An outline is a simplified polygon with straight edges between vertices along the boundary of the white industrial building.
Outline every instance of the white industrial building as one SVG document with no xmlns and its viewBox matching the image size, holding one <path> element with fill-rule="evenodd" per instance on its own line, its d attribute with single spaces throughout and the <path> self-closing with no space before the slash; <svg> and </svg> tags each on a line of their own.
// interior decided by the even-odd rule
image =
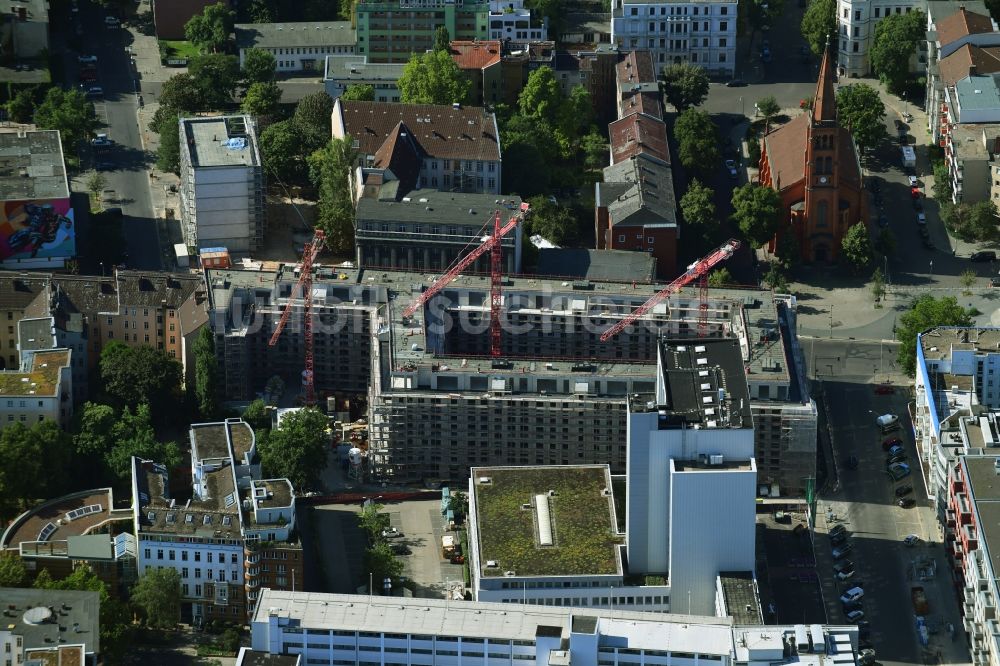
<svg viewBox="0 0 1000 666">
<path fill-rule="evenodd" d="M 511 666 L 621 666 L 641 664 L 648 666 L 729 666 L 770 664 L 823 666 L 852 666 L 857 662 L 858 632 L 856 626 L 792 625 L 777 626 L 739 625 L 730 618 L 654 614 L 620 610 L 554 609 L 525 605 L 472 602 L 456 603 L 435 599 L 364 596 L 265 590 L 251 624 L 251 650 L 263 658 L 280 655 L 318 666 L 347 664 L 399 666 Z"/>
<path fill-rule="evenodd" d="M 247 254 L 262 248 L 266 224 L 265 201 L 265 176 L 259 152 L 255 124 L 250 116 L 240 115 L 190 118 L 180 119 L 180 215 L 185 242 L 194 255 L 202 247 L 225 247 L 232 254 Z"/>
<path fill-rule="evenodd" d="M 678 2 L 667 0 L 615 0 L 612 4 L 611 29 L 611 42 L 621 50 L 646 50 L 651 52 L 657 76 L 665 65 L 688 63 L 699 65 L 713 75 L 732 76 L 735 68 L 738 13 L 736 0 L 717 0 Z"/>
<path fill-rule="evenodd" d="M 838 70 L 840 75 L 854 78 L 867 76 L 871 71 L 870 57 L 869 52 L 873 43 L 876 26 L 881 19 L 893 14 L 903 14 L 916 10 L 925 11 L 928 4 L 927 0 L 838 0 L 837 9 L 837 26 Z M 915 53 L 910 63 L 912 71 L 923 71 L 927 63 L 925 45 L 921 42 L 919 52 Z"/>
<path fill-rule="evenodd" d="M 371 85 L 374 91 L 374 102 L 400 102 L 398 82 L 406 65 L 402 63 L 368 63 L 366 55 L 332 55 L 325 58 L 323 87 L 331 98 L 338 99 L 350 86 Z"/>
<path fill-rule="evenodd" d="M 244 66 L 247 50 L 258 49 L 271 53 L 275 59 L 277 72 L 320 72 L 325 56 L 337 54 L 354 54 L 357 34 L 349 21 L 329 22 L 301 22 L 238 24 L 234 26 L 236 45 L 239 50 L 240 68 Z"/>
</svg>

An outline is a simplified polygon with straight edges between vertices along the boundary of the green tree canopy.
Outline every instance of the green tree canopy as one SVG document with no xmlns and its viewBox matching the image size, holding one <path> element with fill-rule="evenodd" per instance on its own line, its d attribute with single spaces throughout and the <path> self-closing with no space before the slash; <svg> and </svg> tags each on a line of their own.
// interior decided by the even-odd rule
<svg viewBox="0 0 1000 666">
<path fill-rule="evenodd" d="M 757 101 L 755 105 L 757 110 L 766 122 L 764 123 L 768 123 L 781 112 L 781 107 L 774 96 L 765 96 Z"/>
<path fill-rule="evenodd" d="M 546 167 L 545 156 L 534 143 L 519 141 L 503 151 L 502 172 L 502 181 L 507 191 L 518 194 L 523 198 L 531 197 L 550 190 L 551 174 Z"/>
<path fill-rule="evenodd" d="M 309 153 L 303 152 L 307 142 L 303 135 L 301 124 L 293 118 L 271 124 L 260 133 L 259 144 L 262 161 L 267 174 L 273 178 L 276 173 L 284 182 L 303 183 L 307 181 L 308 172 L 306 159 Z"/>
<path fill-rule="evenodd" d="M 704 185 L 698 179 L 692 179 L 688 185 L 688 189 L 681 198 L 679 204 L 686 223 L 691 227 L 693 232 L 707 240 L 713 240 L 717 234 L 719 226 L 716 216 L 716 208 L 714 200 L 714 190 Z"/>
<path fill-rule="evenodd" d="M 904 89 L 909 76 L 910 60 L 915 55 L 919 42 L 924 39 L 926 28 L 926 15 L 920 9 L 902 14 L 892 14 L 882 19 L 876 24 L 870 54 L 871 66 L 880 79 L 888 88 L 890 92 L 899 92 Z"/>
<path fill-rule="evenodd" d="M 842 250 L 844 258 L 857 270 L 866 266 L 872 261 L 872 246 L 867 227 L 863 222 L 859 222 L 848 229 L 842 240 Z"/>
<path fill-rule="evenodd" d="M 159 134 L 159 143 L 157 149 L 157 168 L 165 172 L 179 174 L 180 162 L 180 135 L 179 116 L 175 112 L 162 119 L 162 130 Z"/>
<path fill-rule="evenodd" d="M 950 203 L 952 195 L 951 175 L 948 167 L 943 161 L 933 164 L 934 183 L 932 191 L 933 198 L 941 204 Z"/>
<path fill-rule="evenodd" d="M 0 459 L 3 463 L 0 467 L 0 517 L 10 517 L 13 512 L 37 500 L 57 496 L 62 492 L 72 444 L 70 435 L 61 430 L 56 421 L 44 420 L 27 426 L 20 422 L 6 423 L 0 433 Z"/>
<path fill-rule="evenodd" d="M 550 67 L 544 65 L 529 74 L 528 79 L 518 99 L 519 107 L 521 114 L 526 117 L 543 119 L 554 126 L 559 122 L 564 100 L 561 89 L 553 71 Z"/>
<path fill-rule="evenodd" d="M 333 139 L 323 148 L 312 154 L 308 159 L 310 177 L 320 192 L 316 225 L 326 233 L 326 246 L 334 252 L 348 252 L 354 247 L 354 207 L 350 189 L 350 177 L 352 168 L 357 158 L 356 152 L 352 147 L 352 140 L 349 135 L 341 139 Z"/>
<path fill-rule="evenodd" d="M 582 137 L 594 127 L 595 115 L 591 95 L 582 85 L 578 85 L 571 89 L 569 96 L 563 102 L 559 114 L 560 118 L 559 127 L 566 136 L 574 140 L 578 137 Z"/>
<path fill-rule="evenodd" d="M 244 84 L 248 86 L 254 83 L 267 83 L 274 82 L 276 71 L 276 59 L 273 54 L 265 50 L 257 48 L 251 48 L 245 52 L 242 69 Z"/>
<path fill-rule="evenodd" d="M 789 291 L 789 285 L 786 277 L 780 265 L 776 262 L 771 262 L 768 269 L 763 278 L 765 284 L 773 291 L 781 293 L 785 293 Z"/>
<path fill-rule="evenodd" d="M 951 296 L 938 298 L 925 294 L 911 301 L 909 309 L 899 317 L 899 324 L 896 329 L 896 339 L 901 342 L 896 356 L 901 368 L 908 374 L 912 376 L 915 372 L 917 335 L 929 329 L 941 326 L 969 327 L 974 323 L 970 312 L 959 305 L 956 298 Z"/>
<path fill-rule="evenodd" d="M 997 208 L 991 200 L 987 199 L 970 204 L 964 202 L 957 204 L 953 204 L 949 201 L 941 205 L 939 215 L 947 228 L 958 237 L 967 242 L 976 241 L 983 242 L 998 239 L 998 227 Z"/>
<path fill-rule="evenodd" d="M 692 107 L 701 105 L 708 96 L 709 88 L 709 79 L 705 69 L 695 64 L 685 63 L 668 65 L 663 69 L 660 86 L 666 101 L 676 108 L 678 112 L 682 112 Z"/>
<path fill-rule="evenodd" d="M 442 50 L 448 52 L 450 48 L 450 36 L 447 27 L 443 26 L 440 26 L 436 29 L 433 50 Z"/>
<path fill-rule="evenodd" d="M 708 277 L 708 284 L 712 287 L 721 287 L 733 284 L 734 280 L 728 268 L 724 267 L 711 271 Z"/>
<path fill-rule="evenodd" d="M 296 106 L 293 118 L 298 125 L 304 144 L 303 158 L 326 145 L 331 135 L 331 117 L 333 106 L 333 100 L 324 90 L 306 96 L 300 99 Z"/>
<path fill-rule="evenodd" d="M 39 128 L 59 130 L 64 150 L 75 154 L 75 149 L 78 144 L 89 139 L 99 125 L 93 104 L 86 100 L 85 95 L 78 90 L 65 91 L 58 87 L 50 87 L 41 104 L 34 111 L 34 122 Z"/>
<path fill-rule="evenodd" d="M 29 576 L 26 566 L 20 556 L 15 551 L 0 551 L 0 588 L 7 587 L 11 587 L 15 588 L 28 586 Z"/>
<path fill-rule="evenodd" d="M 227 7 L 224 2 L 219 3 L 205 7 L 200 14 L 194 15 L 185 25 L 185 38 L 199 48 L 208 51 L 216 52 L 223 49 L 233 28 L 235 13 Z"/>
<path fill-rule="evenodd" d="M 733 212 L 731 218 L 739 227 L 743 234 L 754 247 L 761 247 L 773 237 L 778 229 L 783 213 L 783 208 L 780 196 L 775 190 L 750 183 L 733 190 L 732 199 Z"/>
<path fill-rule="evenodd" d="M 188 73 L 199 97 L 200 103 L 199 110 L 220 110 L 231 104 L 241 77 L 238 60 L 235 56 L 213 53 L 198 56 L 190 60 L 188 67 Z"/>
<path fill-rule="evenodd" d="M 718 146 L 719 144 L 717 128 L 708 113 L 690 108 L 677 117 L 674 128 L 674 136 L 678 143 L 678 154 L 682 165 L 687 169 L 701 175 L 710 174 L 716 167 L 720 158 Z"/>
<path fill-rule="evenodd" d="M 255 430 L 261 430 L 270 427 L 270 418 L 266 409 L 266 405 L 262 399 L 258 398 L 248 404 L 242 415 L 243 420 L 247 422 Z"/>
<path fill-rule="evenodd" d="M 386 578 L 396 581 L 403 572 L 404 567 L 402 562 L 395 556 L 390 545 L 384 541 L 378 541 L 365 551 L 363 560 L 364 568 L 370 573 L 373 585 L 378 590 L 382 590 L 381 582 Z"/>
<path fill-rule="evenodd" d="M 155 401 L 159 404 L 164 404 L 164 400 L 175 399 L 179 396 L 182 371 L 181 364 L 163 351 L 148 346 L 130 347 L 118 341 L 113 341 L 105 345 L 102 351 L 99 364 L 101 380 L 107 393 L 126 405 L 151 404 Z"/>
<path fill-rule="evenodd" d="M 355 84 L 347 87 L 344 92 L 340 95 L 340 99 L 347 101 L 374 101 L 375 97 L 375 90 L 373 86 L 369 84 Z"/>
<path fill-rule="evenodd" d="M 215 354 L 215 342 L 212 330 L 208 325 L 204 325 L 199 332 L 194 344 L 195 370 L 195 392 L 200 412 L 205 419 L 210 419 L 214 417 L 218 409 L 217 400 L 217 382 L 218 364 Z"/>
<path fill-rule="evenodd" d="M 199 91 L 195 84 L 194 78 L 189 73 L 180 73 L 172 76 L 164 82 L 161 88 L 158 111 L 163 110 L 165 114 L 172 115 L 192 113 L 202 110 L 203 106 Z M 153 131 L 160 132 L 162 125 L 155 115 L 150 127 Z"/>
<path fill-rule="evenodd" d="M 327 463 L 327 454 L 330 438 L 327 432 L 328 425 L 327 418 L 315 408 L 306 408 L 293 413 L 283 418 L 279 428 L 272 430 L 269 436 L 260 448 L 260 458 L 266 476 L 277 478 L 288 478 L 298 491 L 318 486 L 320 475 Z"/>
<path fill-rule="evenodd" d="M 112 428 L 111 435 L 112 444 L 105 456 L 105 462 L 110 473 L 119 480 L 127 481 L 131 476 L 131 457 L 137 457 L 163 464 L 169 469 L 177 467 L 182 459 L 180 450 L 174 442 L 163 443 L 159 441 L 151 424 L 150 407 L 146 404 L 140 404 L 133 411 L 126 407 L 122 412 Z"/>
<path fill-rule="evenodd" d="M 839 87 L 836 93 L 837 116 L 840 125 L 850 130 L 857 145 L 862 151 L 875 147 L 886 134 L 885 125 L 885 108 L 877 91 L 869 85 L 859 83 Z"/>
<path fill-rule="evenodd" d="M 537 196 L 530 199 L 531 211 L 529 217 L 529 228 L 532 235 L 539 234 L 554 244 L 561 245 L 575 239 L 577 235 L 577 222 L 571 211 L 567 208 L 553 203 L 545 196 Z"/>
<path fill-rule="evenodd" d="M 471 88 L 471 83 L 451 57 L 447 50 L 432 50 L 419 55 L 414 54 L 406 65 L 398 82 L 402 104 L 426 104 L 449 105 L 456 103 L 464 104 L 468 99 Z"/>
<path fill-rule="evenodd" d="M 837 32 L 836 9 L 836 0 L 812 0 L 808 5 L 801 22 L 801 33 L 808 43 L 813 54 L 820 55 L 826 47 L 828 39 L 835 39 Z"/>
<path fill-rule="evenodd" d="M 608 142 L 595 128 L 581 139 L 581 149 L 584 155 L 584 162 L 587 168 L 595 170 L 608 166 L 610 160 L 609 153 Z"/>
<path fill-rule="evenodd" d="M 148 568 L 132 588 L 130 598 L 133 605 L 140 610 L 147 626 L 162 629 L 173 629 L 180 620 L 181 600 L 181 581 L 179 573 L 173 568 Z"/>
<path fill-rule="evenodd" d="M 278 85 L 273 82 L 261 83 L 252 83 L 246 91 L 241 104 L 241 110 L 248 115 L 270 117 L 276 115 L 281 98 L 282 92 Z"/>
<path fill-rule="evenodd" d="M 35 94 L 32 90 L 25 89 L 17 92 L 15 96 L 6 103 L 6 108 L 9 118 L 13 121 L 19 123 L 27 123 L 31 122 L 34 111 L 36 105 Z"/>
</svg>

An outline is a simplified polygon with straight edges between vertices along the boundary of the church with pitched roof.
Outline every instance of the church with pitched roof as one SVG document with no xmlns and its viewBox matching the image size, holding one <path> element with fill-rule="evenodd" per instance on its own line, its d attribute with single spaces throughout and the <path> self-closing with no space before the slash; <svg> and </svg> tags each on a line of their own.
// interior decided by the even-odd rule
<svg viewBox="0 0 1000 666">
<path fill-rule="evenodd" d="M 827 264 L 838 260 L 843 239 L 848 229 L 865 217 L 861 168 L 856 148 L 849 130 L 838 125 L 834 84 L 833 65 L 828 47 L 823 56 L 812 109 L 765 135 L 761 142 L 761 156 L 759 166 L 759 184 L 777 190 L 782 198 L 784 214 L 778 232 L 768 245 L 768 250 L 775 253 L 778 239 L 789 233 L 796 241 L 802 262 L 816 264 Z"/>
</svg>

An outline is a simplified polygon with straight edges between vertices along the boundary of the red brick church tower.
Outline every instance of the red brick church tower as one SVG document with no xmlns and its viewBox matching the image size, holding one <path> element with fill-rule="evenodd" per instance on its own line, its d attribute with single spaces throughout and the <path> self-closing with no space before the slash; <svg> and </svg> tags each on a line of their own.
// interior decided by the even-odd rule
<svg viewBox="0 0 1000 666">
<path fill-rule="evenodd" d="M 833 66 L 829 46 L 823 55 L 812 109 L 765 136 L 762 142 L 759 181 L 762 186 L 772 187 L 780 193 L 785 209 L 783 224 L 767 248 L 772 252 L 776 250 L 778 236 L 791 233 L 797 241 L 802 262 L 823 264 L 835 261 L 839 256 L 842 240 L 848 229 L 862 219 L 863 197 L 861 171 L 855 147 L 849 131 L 839 126 L 837 119 Z"/>
</svg>

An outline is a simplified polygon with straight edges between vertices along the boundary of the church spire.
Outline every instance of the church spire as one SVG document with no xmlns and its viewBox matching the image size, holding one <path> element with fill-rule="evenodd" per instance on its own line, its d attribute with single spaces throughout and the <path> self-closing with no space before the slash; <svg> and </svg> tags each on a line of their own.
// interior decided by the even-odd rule
<svg viewBox="0 0 1000 666">
<path fill-rule="evenodd" d="M 813 122 L 836 121 L 836 110 L 835 93 L 833 83 L 833 66 L 830 60 L 830 43 L 828 38 L 824 51 L 819 71 L 819 76 L 813 106 Z"/>
</svg>

